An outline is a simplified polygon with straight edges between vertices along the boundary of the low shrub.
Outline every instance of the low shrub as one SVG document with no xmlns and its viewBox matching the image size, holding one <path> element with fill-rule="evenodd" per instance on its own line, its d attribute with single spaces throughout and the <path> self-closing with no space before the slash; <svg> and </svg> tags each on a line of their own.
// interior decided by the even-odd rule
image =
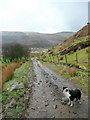
<svg viewBox="0 0 90 120">
<path fill-rule="evenodd" d="M 86 49 L 86 53 L 90 53 L 90 49 Z"/>
<path fill-rule="evenodd" d="M 25 60 L 20 61 L 22 62 L 16 63 L 14 62 L 7 65 L 8 66 L 4 65 L 0 65 L 0 88 L 2 88 L 2 86 L 4 83 L 5 82 L 9 80 L 13 77 L 15 69 L 19 68 L 24 62 L 25 64 Z"/>
<path fill-rule="evenodd" d="M 74 77 L 76 73 L 76 68 L 74 67 L 70 67 L 72 68 L 68 68 L 68 72 L 71 77 Z"/>
</svg>

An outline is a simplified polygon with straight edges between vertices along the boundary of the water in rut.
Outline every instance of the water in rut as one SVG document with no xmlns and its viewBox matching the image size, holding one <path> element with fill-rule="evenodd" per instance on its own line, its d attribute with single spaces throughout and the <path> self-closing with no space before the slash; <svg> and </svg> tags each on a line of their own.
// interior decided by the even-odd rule
<svg viewBox="0 0 90 120">
<path fill-rule="evenodd" d="M 34 70 L 35 72 L 36 78 L 33 82 L 34 85 L 32 89 L 32 94 L 31 98 L 29 102 L 29 105 L 26 116 L 28 118 L 87 118 L 88 116 L 88 98 L 83 92 L 82 95 L 82 100 L 81 98 L 82 103 L 81 105 L 77 103 L 75 103 L 73 107 L 68 106 L 61 103 L 61 99 L 63 95 L 62 92 L 62 87 L 65 86 L 69 87 L 74 89 L 76 87 L 65 78 L 56 74 L 55 72 L 51 70 L 47 67 L 41 64 L 39 60 L 33 59 Z"/>
</svg>

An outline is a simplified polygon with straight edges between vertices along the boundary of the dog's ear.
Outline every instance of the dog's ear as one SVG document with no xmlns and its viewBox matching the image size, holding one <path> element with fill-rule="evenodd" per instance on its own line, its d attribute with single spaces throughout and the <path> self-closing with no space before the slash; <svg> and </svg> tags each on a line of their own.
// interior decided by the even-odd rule
<svg viewBox="0 0 90 120">
<path fill-rule="evenodd" d="M 68 87 L 63 87 L 63 90 L 67 88 Z"/>
</svg>

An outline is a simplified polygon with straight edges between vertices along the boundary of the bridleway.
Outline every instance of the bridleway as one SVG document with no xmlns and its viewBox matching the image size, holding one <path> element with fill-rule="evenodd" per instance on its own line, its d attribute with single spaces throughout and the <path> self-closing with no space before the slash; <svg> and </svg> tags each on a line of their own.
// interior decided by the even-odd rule
<svg viewBox="0 0 90 120">
<path fill-rule="evenodd" d="M 81 100 L 82 104 L 81 105 L 78 103 L 76 101 L 73 107 L 71 107 L 67 105 L 62 104 L 61 100 L 63 96 L 62 89 L 63 86 L 66 86 L 71 88 L 72 89 L 76 88 L 76 86 L 70 82 L 69 81 L 69 80 L 62 76 L 57 75 L 54 71 L 49 68 L 45 66 L 39 61 L 35 58 L 33 58 L 32 61 L 33 61 L 35 76 L 36 76 L 33 82 L 32 94 L 30 99 L 29 102 L 29 106 L 26 112 L 26 118 L 87 118 L 88 116 L 88 96 L 86 95 L 82 92 L 82 96 Z"/>
</svg>

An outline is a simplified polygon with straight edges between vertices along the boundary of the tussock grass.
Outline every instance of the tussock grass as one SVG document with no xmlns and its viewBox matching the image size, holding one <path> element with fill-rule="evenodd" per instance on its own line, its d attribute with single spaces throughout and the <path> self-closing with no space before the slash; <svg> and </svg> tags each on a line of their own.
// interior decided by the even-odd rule
<svg viewBox="0 0 90 120">
<path fill-rule="evenodd" d="M 15 69 L 19 68 L 25 61 L 26 60 L 22 60 L 22 61 L 17 63 L 15 62 L 11 63 L 7 65 L 0 65 L 0 88 L 2 88 L 2 85 L 7 81 L 11 79 L 12 79 L 12 78 L 14 74 Z"/>
<path fill-rule="evenodd" d="M 76 74 L 76 68 L 74 67 L 70 67 L 72 68 L 68 68 L 68 72 L 71 77 L 74 77 Z"/>
<path fill-rule="evenodd" d="M 2 99 L 3 109 L 2 107 L 3 111 L 3 114 L 5 118 L 21 118 L 24 114 L 25 111 L 27 107 L 28 102 L 26 101 L 29 100 L 29 98 L 27 100 L 27 96 L 28 98 L 30 95 L 31 91 L 32 92 L 31 90 L 29 85 L 32 80 L 33 80 L 35 76 L 34 77 L 33 65 L 31 61 L 30 60 L 28 61 L 23 64 L 22 65 L 22 66 L 17 69 L 15 69 L 13 78 L 10 80 L 6 82 L 5 83 L 3 86 Z M 24 86 L 24 88 L 17 88 L 16 90 L 9 92 L 8 89 L 12 87 L 14 83 L 17 83 L 15 82 L 22 83 Z M 16 102 L 12 103 L 12 107 L 8 107 L 6 110 L 6 105 L 9 104 L 12 99 L 16 100 L 14 101 Z M 9 112 L 13 113 L 10 116 Z M 27 90 L 29 90 L 30 88 L 30 91 Z"/>
</svg>

